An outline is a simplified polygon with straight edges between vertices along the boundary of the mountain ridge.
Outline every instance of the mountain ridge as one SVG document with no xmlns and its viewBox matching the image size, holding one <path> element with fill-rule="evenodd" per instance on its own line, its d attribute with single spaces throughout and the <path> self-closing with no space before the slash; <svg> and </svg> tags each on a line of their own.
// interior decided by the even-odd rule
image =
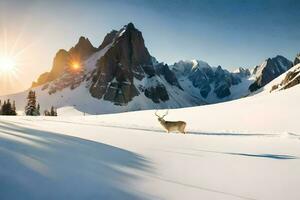
<svg viewBox="0 0 300 200">
<path fill-rule="evenodd" d="M 39 90 L 43 99 L 47 99 L 47 102 L 57 107 L 68 106 L 76 106 L 83 111 L 87 110 L 91 113 L 110 113 L 109 109 L 103 109 L 104 104 L 113 112 L 122 112 L 125 110 L 137 110 L 159 108 L 176 108 L 217 103 L 236 99 L 248 96 L 251 92 L 250 87 L 259 80 L 258 71 L 265 73 L 264 68 L 268 66 L 265 62 L 272 62 L 276 63 L 268 67 L 268 70 L 278 67 L 282 67 L 281 72 L 274 75 L 273 79 L 289 69 L 292 62 L 281 56 L 267 59 L 251 73 L 249 69 L 239 68 L 233 72 L 228 71 L 220 66 L 215 67 L 211 66 L 206 62 L 200 60 L 180 61 L 170 65 L 157 61 L 149 52 L 146 46 L 141 32 L 135 28 L 134 23 L 129 23 L 120 29 L 119 31 L 113 30 L 106 35 L 103 41 L 98 47 L 94 47 L 91 43 L 88 38 L 81 36 L 76 44 L 68 50 L 61 49 L 56 53 L 51 70 L 40 75 L 38 79 L 32 85 L 32 89 Z M 87 106 L 85 101 L 92 102 L 92 107 L 100 107 L 91 112 L 92 108 L 85 109 Z M 269 79 L 264 83 L 267 84 L 272 79 Z M 286 63 L 283 68 L 280 63 Z"/>
</svg>

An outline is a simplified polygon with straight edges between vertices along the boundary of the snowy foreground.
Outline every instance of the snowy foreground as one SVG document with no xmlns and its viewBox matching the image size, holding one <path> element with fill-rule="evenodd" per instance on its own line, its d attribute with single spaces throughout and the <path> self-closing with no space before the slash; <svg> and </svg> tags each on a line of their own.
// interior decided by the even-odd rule
<svg viewBox="0 0 300 200">
<path fill-rule="evenodd" d="M 272 94 L 264 94 L 220 104 L 169 111 L 168 120 L 186 120 L 189 134 L 168 134 L 162 131 L 154 115 L 154 110 L 110 115 L 88 116 L 34 117 L 0 117 L 0 199 L 154 199 L 180 199 L 229 200 L 242 199 L 278 200 L 286 199 L 291 200 L 300 200 L 300 136 L 299 113 L 300 86 L 288 90 Z M 69 114 L 84 115 L 69 108 L 62 108 L 60 114 Z"/>
</svg>

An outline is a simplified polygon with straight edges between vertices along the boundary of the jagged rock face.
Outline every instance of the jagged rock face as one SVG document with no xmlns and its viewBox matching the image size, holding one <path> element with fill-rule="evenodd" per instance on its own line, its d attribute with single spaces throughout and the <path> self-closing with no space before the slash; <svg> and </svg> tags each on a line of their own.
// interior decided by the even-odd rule
<svg viewBox="0 0 300 200">
<path fill-rule="evenodd" d="M 215 87 L 214 91 L 218 98 L 223 98 L 228 96 L 231 94 L 230 89 L 231 86 L 240 83 L 241 81 L 239 77 L 232 74 L 226 70 L 223 70 L 220 65 L 215 72 Z"/>
<path fill-rule="evenodd" d="M 32 87 L 36 87 L 44 84 L 54 80 L 61 76 L 65 73 L 68 73 L 68 71 L 72 62 L 75 62 L 80 63 L 86 58 L 93 54 L 98 49 L 94 48 L 88 39 L 81 36 L 77 44 L 68 51 L 62 49 L 57 52 L 54 58 L 52 68 L 50 72 L 44 73 L 40 76 L 36 82 L 33 82 Z"/>
<path fill-rule="evenodd" d="M 97 70 L 92 81 L 90 89 L 91 96 L 101 99 L 103 96 L 105 100 L 111 101 L 117 105 L 122 105 L 126 104 L 132 100 L 132 98 L 139 95 L 139 90 L 134 83 L 134 79 L 142 81 L 145 78 L 150 78 L 156 76 L 156 72 L 153 65 L 151 57 L 145 45 L 141 32 L 136 29 L 132 22 L 118 32 L 112 40 L 114 42 L 112 46 L 103 57 L 101 57 L 97 64 Z M 145 96 L 151 99 L 156 103 L 160 101 L 164 101 L 168 99 L 168 95 L 164 86 L 159 84 L 151 87 L 145 87 L 140 91 L 145 93 Z M 111 38 L 106 40 L 111 40 Z"/>
<path fill-rule="evenodd" d="M 300 63 L 300 52 L 295 58 L 293 64 L 294 66 Z"/>
<path fill-rule="evenodd" d="M 177 87 L 182 90 L 182 88 L 179 83 L 177 78 L 174 72 L 170 70 L 169 66 L 166 64 L 160 63 L 156 65 L 155 64 L 155 68 L 158 75 L 163 76 L 168 83 L 172 85 Z"/>
<path fill-rule="evenodd" d="M 210 85 L 213 81 L 214 73 L 212 69 L 210 68 L 203 68 L 199 69 L 199 68 L 195 70 L 192 70 L 192 72 L 188 77 L 191 82 L 192 82 L 193 86 L 199 88 L 200 92 L 201 95 L 206 98 L 211 90 L 211 86 Z"/>
<path fill-rule="evenodd" d="M 150 87 L 145 89 L 145 96 L 151 99 L 152 99 L 153 102 L 158 103 L 162 101 L 166 101 L 169 100 L 169 96 L 164 86 L 164 85 L 160 84 L 162 85 L 158 85 L 155 87 Z"/>
<path fill-rule="evenodd" d="M 275 56 L 277 57 L 267 59 L 262 65 L 258 66 L 255 68 L 254 73 L 256 76 L 256 81 L 252 84 L 250 85 L 249 90 L 252 92 L 264 86 L 277 77 L 292 67 L 293 63 L 284 57 L 282 56 Z"/>
<path fill-rule="evenodd" d="M 177 76 L 182 77 L 187 77 L 191 82 L 194 87 L 198 88 L 200 93 L 202 97 L 206 98 L 212 90 L 216 95 L 220 99 L 228 96 L 231 94 L 230 87 L 237 84 L 241 82 L 240 76 L 237 74 L 231 73 L 226 70 L 223 70 L 220 65 L 215 69 L 211 67 L 206 63 L 202 61 L 198 61 L 192 60 L 194 61 L 182 61 L 175 63 L 172 69 Z"/>
<path fill-rule="evenodd" d="M 275 90 L 281 90 L 290 88 L 295 86 L 299 84 L 300 84 L 300 65 L 293 69 L 293 70 L 288 72 L 285 77 L 281 82 L 280 84 L 273 85 L 271 90 L 270 92 L 274 91 Z"/>
<path fill-rule="evenodd" d="M 101 45 L 100 45 L 98 49 L 100 50 L 102 49 L 113 42 L 114 39 L 116 38 L 118 31 L 114 30 L 112 31 L 106 35 Z"/>
</svg>

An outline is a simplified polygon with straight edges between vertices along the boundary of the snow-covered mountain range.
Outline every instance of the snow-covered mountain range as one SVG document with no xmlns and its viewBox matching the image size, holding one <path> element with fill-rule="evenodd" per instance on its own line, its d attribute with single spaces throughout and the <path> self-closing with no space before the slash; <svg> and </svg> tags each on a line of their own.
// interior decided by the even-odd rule
<svg viewBox="0 0 300 200">
<path fill-rule="evenodd" d="M 80 111 L 95 114 L 120 112 L 147 109 L 170 108 L 180 108 L 222 102 L 248 96 L 253 92 L 257 93 L 271 81 L 290 69 L 293 65 L 299 63 L 299 56 L 295 59 L 294 63 L 281 56 L 266 59 L 261 65 L 256 66 L 252 72 L 244 67 L 231 72 L 219 66 L 214 67 L 201 60 L 181 61 L 168 65 L 157 61 L 154 57 L 150 55 L 145 45 L 142 34 L 131 22 L 118 31 L 114 30 L 107 34 L 99 47 L 94 47 L 87 38 L 81 37 L 76 45 L 67 51 L 62 49 L 58 51 L 53 61 L 53 65 L 50 71 L 40 75 L 37 81 L 33 82 L 31 89 L 35 90 L 42 109 L 46 109 L 53 105 L 57 108 L 71 106 Z M 17 109 L 23 110 L 28 90 L 17 94 L 5 96 L 0 99 L 9 98 L 16 101 Z"/>
</svg>

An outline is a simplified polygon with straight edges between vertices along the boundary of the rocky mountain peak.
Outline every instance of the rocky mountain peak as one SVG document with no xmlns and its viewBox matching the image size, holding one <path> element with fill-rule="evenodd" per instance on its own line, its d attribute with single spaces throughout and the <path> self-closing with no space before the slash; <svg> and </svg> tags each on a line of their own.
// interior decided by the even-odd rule
<svg viewBox="0 0 300 200">
<path fill-rule="evenodd" d="M 241 67 L 240 67 L 233 72 L 233 73 L 239 75 L 241 77 L 247 77 L 251 75 L 251 73 L 249 69 Z"/>
<path fill-rule="evenodd" d="M 264 86 L 274 79 L 280 75 L 285 72 L 293 66 L 292 62 L 286 58 L 280 55 L 278 55 L 275 57 L 266 59 L 266 61 L 261 64 L 262 65 L 256 67 L 254 71 L 254 75 L 256 76 L 256 81 L 252 84 L 250 85 L 249 90 L 252 92 Z"/>
<path fill-rule="evenodd" d="M 145 46 L 144 40 L 141 32 L 135 28 L 133 24 L 129 23 L 117 32 L 113 31 L 107 35 L 103 44 L 102 47 L 109 42 L 113 44 L 111 46 L 107 51 L 97 62 L 97 67 L 92 80 L 92 84 L 90 88 L 90 92 L 93 97 L 110 101 L 117 105 L 123 105 L 128 103 L 136 96 L 138 96 L 142 93 L 156 103 L 170 99 L 164 85 L 160 82 L 158 77 L 159 75 L 152 62 L 152 58 Z M 172 75 L 168 74 L 169 81 L 177 84 Z M 136 84 L 140 81 L 144 82 L 144 84 Z M 166 73 L 170 72 L 167 70 L 161 70 Z"/>
<path fill-rule="evenodd" d="M 97 48 L 94 47 L 89 40 L 89 39 L 82 36 L 81 36 L 78 41 L 76 45 L 69 50 L 69 54 L 73 56 L 74 57 L 79 57 L 80 59 L 84 59 L 91 55 L 93 53 L 97 51 Z"/>
</svg>

